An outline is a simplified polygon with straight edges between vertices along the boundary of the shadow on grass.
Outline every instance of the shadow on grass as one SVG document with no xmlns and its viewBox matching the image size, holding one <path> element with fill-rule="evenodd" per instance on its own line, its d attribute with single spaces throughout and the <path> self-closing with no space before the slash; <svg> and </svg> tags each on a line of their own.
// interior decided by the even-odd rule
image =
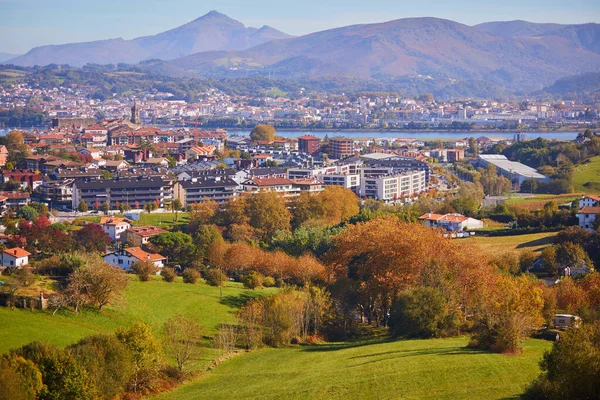
<svg viewBox="0 0 600 400">
<path fill-rule="evenodd" d="M 224 296 L 220 301 L 221 304 L 226 305 L 230 307 L 236 308 L 240 308 L 247 304 L 249 301 L 267 296 L 267 293 L 259 292 L 245 292 L 238 295 L 232 295 Z"/>
<path fill-rule="evenodd" d="M 302 347 L 302 351 L 309 352 L 326 352 L 342 350 L 361 347 L 365 346 L 386 343 L 394 341 L 390 338 L 377 338 L 369 340 L 367 339 L 359 341 L 354 342 L 334 343 L 321 344 L 313 345 L 306 345 Z"/>
<path fill-rule="evenodd" d="M 363 356 L 357 356 L 351 358 L 365 358 L 384 355 L 392 355 L 390 356 L 375 360 L 367 361 L 350 366 L 353 367 L 357 367 L 381 362 L 400 358 L 426 356 L 444 356 L 467 355 L 476 355 L 486 353 L 485 351 L 463 347 L 452 347 L 454 348 L 432 349 L 408 350 L 401 350 L 375 354 L 371 354 Z"/>
<path fill-rule="evenodd" d="M 522 243 L 515 247 L 518 248 L 537 247 L 539 246 L 551 244 L 554 242 L 554 237 L 550 236 L 548 237 L 542 238 L 523 243 Z"/>
</svg>

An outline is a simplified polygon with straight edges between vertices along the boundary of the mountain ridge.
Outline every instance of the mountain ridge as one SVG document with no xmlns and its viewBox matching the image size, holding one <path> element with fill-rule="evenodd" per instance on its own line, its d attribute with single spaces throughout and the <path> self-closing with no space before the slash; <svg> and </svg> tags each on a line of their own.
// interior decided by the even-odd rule
<svg viewBox="0 0 600 400">
<path fill-rule="evenodd" d="M 5 61 L 4 63 L 25 66 L 56 64 L 68 64 L 79 67 L 89 63 L 98 64 L 134 63 L 150 59 L 170 60 L 198 52 L 216 50 L 242 50 L 272 40 L 292 37 L 271 27 L 264 26 L 260 28 L 245 27 L 242 23 L 214 10 L 206 14 L 178 27 L 152 35 L 139 37 L 129 40 L 120 38 L 54 45 L 47 45 L 35 47 L 25 54 Z"/>
</svg>

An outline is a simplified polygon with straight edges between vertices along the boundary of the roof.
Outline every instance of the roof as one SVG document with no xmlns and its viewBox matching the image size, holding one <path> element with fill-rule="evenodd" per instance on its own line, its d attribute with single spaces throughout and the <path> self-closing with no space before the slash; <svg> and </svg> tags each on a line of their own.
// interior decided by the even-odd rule
<svg viewBox="0 0 600 400">
<path fill-rule="evenodd" d="M 586 207 L 582 207 L 582 208 L 578 210 L 578 214 L 600 214 L 600 206 L 593 207 L 587 206 Z"/>
<path fill-rule="evenodd" d="M 7 254 L 14 257 L 19 258 L 28 256 L 32 255 L 29 252 L 19 247 L 13 247 L 15 248 L 5 249 L 3 253 Z"/>
<path fill-rule="evenodd" d="M 159 227 L 153 226 L 141 226 L 137 227 L 133 227 L 126 230 L 129 232 L 131 232 L 143 237 L 149 237 L 158 235 L 167 232 L 166 230 Z"/>
<path fill-rule="evenodd" d="M 286 185 L 290 185 L 294 183 L 293 181 L 287 178 L 277 177 L 268 177 L 262 178 L 254 177 L 249 180 L 258 186 L 263 186 Z"/>
<path fill-rule="evenodd" d="M 594 200 L 592 201 L 596 201 L 600 202 L 600 198 L 599 196 L 589 195 L 584 197 L 587 198 Z"/>
<path fill-rule="evenodd" d="M 419 217 L 419 219 L 434 220 L 438 220 L 445 216 L 441 214 L 427 213 Z"/>
<path fill-rule="evenodd" d="M 126 248 L 123 250 L 139 260 L 145 260 L 158 261 L 163 260 L 166 258 L 165 257 L 157 253 L 149 253 L 143 250 L 139 247 L 133 247 L 129 248 Z"/>
<path fill-rule="evenodd" d="M 505 171 L 509 171 L 513 174 L 521 175 L 522 176 L 533 179 L 533 178 L 546 180 L 548 178 L 538 172 L 533 168 L 521 163 L 508 160 L 505 156 L 501 155 L 479 155 L 479 159 L 487 162 Z"/>
<path fill-rule="evenodd" d="M 103 216 L 100 220 L 100 224 L 105 225 L 117 225 L 123 223 L 131 224 L 133 222 L 129 220 L 129 219 L 121 217 L 110 217 Z"/>
<path fill-rule="evenodd" d="M 298 139 L 309 140 L 317 141 L 321 141 L 321 139 L 317 137 L 308 135 L 303 135 L 305 136 L 299 136 Z"/>
</svg>

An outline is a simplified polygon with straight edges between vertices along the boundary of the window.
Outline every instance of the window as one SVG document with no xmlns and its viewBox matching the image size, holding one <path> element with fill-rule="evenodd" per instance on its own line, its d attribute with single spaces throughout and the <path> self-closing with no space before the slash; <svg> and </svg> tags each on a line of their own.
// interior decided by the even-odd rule
<svg viewBox="0 0 600 400">
<path fill-rule="evenodd" d="M 119 264 L 123 264 L 123 260 L 121 259 L 119 259 L 118 262 Z"/>
</svg>

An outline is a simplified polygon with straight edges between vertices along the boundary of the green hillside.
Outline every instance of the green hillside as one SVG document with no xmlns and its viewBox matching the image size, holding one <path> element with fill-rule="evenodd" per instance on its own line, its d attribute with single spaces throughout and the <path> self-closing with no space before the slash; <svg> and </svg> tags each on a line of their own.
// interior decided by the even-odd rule
<svg viewBox="0 0 600 400">
<path fill-rule="evenodd" d="M 62 346 L 70 344 L 87 335 L 99 332 L 111 332 L 122 326 L 128 326 L 136 321 L 143 321 L 151 325 L 157 334 L 167 319 L 178 313 L 197 316 L 199 323 L 205 327 L 205 334 L 212 335 L 217 325 L 222 322 L 233 321 L 237 306 L 252 297 L 267 293 L 274 289 L 250 291 L 243 289 L 241 284 L 229 283 L 223 290 L 223 301 L 219 297 L 219 288 L 198 283 L 194 285 L 182 283 L 181 278 L 173 283 L 164 283 L 158 276 L 153 281 L 141 283 L 133 275 L 122 300 L 114 306 L 109 306 L 101 313 L 94 311 L 86 311 L 76 315 L 68 311 L 60 311 L 54 315 L 49 311 L 33 311 L 0 307 L 0 354 L 14 348 L 35 340 L 46 341 Z"/>
<path fill-rule="evenodd" d="M 575 172 L 573 180 L 574 188 L 575 192 L 582 192 L 590 194 L 596 194 L 600 193 L 600 156 L 596 156 L 585 162 L 575 167 Z"/>
<path fill-rule="evenodd" d="M 158 396 L 156 400 L 221 399 L 503 399 L 517 397 L 539 373 L 538 363 L 544 351 L 550 347 L 550 343 L 539 340 L 526 340 L 524 355 L 510 356 L 466 349 L 467 338 L 416 340 L 363 344 L 334 344 L 277 349 L 267 349 L 234 357 L 203 376 L 195 383 L 188 384 L 172 392 Z"/>
</svg>

